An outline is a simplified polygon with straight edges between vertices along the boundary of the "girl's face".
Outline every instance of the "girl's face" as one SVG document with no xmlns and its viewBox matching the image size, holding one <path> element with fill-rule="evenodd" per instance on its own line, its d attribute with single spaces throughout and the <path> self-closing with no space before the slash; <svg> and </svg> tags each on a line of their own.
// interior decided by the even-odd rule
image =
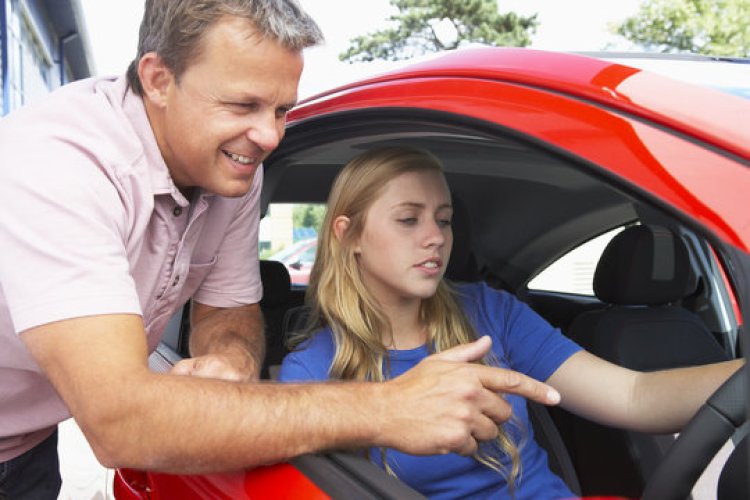
<svg viewBox="0 0 750 500">
<path fill-rule="evenodd" d="M 421 171 L 404 173 L 388 182 L 380 195 L 367 211 L 364 228 L 355 249 L 364 283 L 382 305 L 402 305 L 432 296 L 444 274 L 452 246 L 452 231 L 451 227 L 452 209 L 449 191 L 441 173 L 432 171 Z"/>
</svg>

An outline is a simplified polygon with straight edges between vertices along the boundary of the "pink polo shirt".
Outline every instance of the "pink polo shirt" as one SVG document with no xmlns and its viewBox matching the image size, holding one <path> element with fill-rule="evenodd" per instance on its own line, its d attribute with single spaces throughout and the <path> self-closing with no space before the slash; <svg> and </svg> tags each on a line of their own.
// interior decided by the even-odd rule
<svg viewBox="0 0 750 500">
<path fill-rule="evenodd" d="M 229 307 L 259 302 L 262 292 L 258 266 L 258 224 L 262 171 L 258 172 L 249 193 L 241 198 L 225 198 L 197 190 L 192 200 L 185 199 L 175 186 L 157 146 L 141 98 L 127 90 L 125 79 L 87 79 L 61 88 L 36 105 L 23 108 L 0 121 L 0 351 L 0 463 L 33 447 L 52 432 L 56 424 L 71 415 L 24 346 L 17 333 L 49 322 L 91 315 L 129 313 L 142 315 L 150 350 L 155 349 L 169 319 L 190 297 L 210 306 Z"/>
</svg>

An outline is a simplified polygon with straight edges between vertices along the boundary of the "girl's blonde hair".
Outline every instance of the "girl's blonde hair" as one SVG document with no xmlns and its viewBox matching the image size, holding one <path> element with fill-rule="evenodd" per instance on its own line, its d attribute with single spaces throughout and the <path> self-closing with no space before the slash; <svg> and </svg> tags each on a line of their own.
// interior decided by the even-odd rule
<svg viewBox="0 0 750 500">
<path fill-rule="evenodd" d="M 327 325 L 333 332 L 336 350 L 330 370 L 331 378 L 350 380 L 383 381 L 387 350 L 382 341 L 383 335 L 391 333 L 391 325 L 379 304 L 363 282 L 354 251 L 355 243 L 363 232 L 368 210 L 381 193 L 388 182 L 404 173 L 430 171 L 443 175 L 442 165 L 434 155 L 420 149 L 401 147 L 388 147 L 368 151 L 355 157 L 339 173 L 330 192 L 326 213 L 319 236 L 315 261 L 311 271 L 306 300 L 311 309 L 306 329 L 292 340 L 292 348 L 311 335 L 315 329 Z M 427 329 L 427 347 L 434 353 L 476 340 L 475 329 L 460 306 L 454 291 L 445 280 L 441 280 L 434 295 L 422 301 L 420 316 Z M 506 471 L 498 459 L 486 453 L 478 453 L 474 458 L 506 475 L 511 490 L 520 471 L 520 462 L 517 448 L 503 429 L 499 428 L 498 445 L 512 460 L 511 471 Z M 346 216 L 351 222 L 339 240 L 334 233 L 333 226 L 338 216 Z M 484 364 L 498 364 L 494 359 L 486 359 Z"/>
</svg>

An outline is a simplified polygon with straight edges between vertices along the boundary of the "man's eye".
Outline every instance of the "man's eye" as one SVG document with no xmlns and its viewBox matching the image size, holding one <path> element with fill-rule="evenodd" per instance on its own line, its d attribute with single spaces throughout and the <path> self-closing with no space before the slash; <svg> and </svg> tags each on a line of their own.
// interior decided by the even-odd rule
<svg viewBox="0 0 750 500">
<path fill-rule="evenodd" d="M 258 109 L 259 105 L 257 103 L 249 102 L 237 102 L 235 103 L 231 103 L 231 106 L 242 112 L 254 111 Z"/>
</svg>

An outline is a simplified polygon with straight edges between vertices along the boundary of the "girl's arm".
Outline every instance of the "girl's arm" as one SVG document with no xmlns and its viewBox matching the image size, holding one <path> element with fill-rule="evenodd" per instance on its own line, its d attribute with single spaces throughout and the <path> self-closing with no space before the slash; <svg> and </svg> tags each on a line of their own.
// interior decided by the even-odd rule
<svg viewBox="0 0 750 500">
<path fill-rule="evenodd" d="M 711 394 L 732 374 L 745 363 L 742 359 L 706 365 L 649 372 L 639 372 L 615 365 L 582 350 L 571 357 L 558 368 L 546 382 L 557 389 L 562 397 L 560 406 L 583 417 L 602 424 L 636 431 L 662 433 L 679 431 L 690 419 Z"/>
</svg>

